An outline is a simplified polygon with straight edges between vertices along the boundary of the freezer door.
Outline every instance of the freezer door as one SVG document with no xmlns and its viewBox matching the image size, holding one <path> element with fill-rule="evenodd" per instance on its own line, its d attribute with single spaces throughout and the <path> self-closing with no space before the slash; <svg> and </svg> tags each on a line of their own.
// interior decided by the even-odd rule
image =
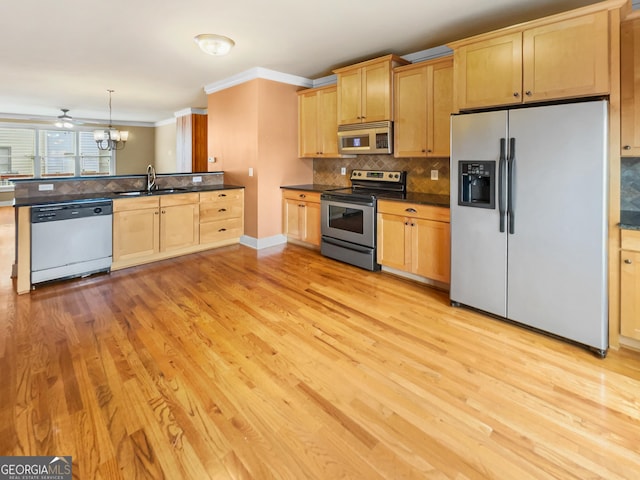
<svg viewBox="0 0 640 480">
<path fill-rule="evenodd" d="M 606 259 L 607 217 L 607 103 L 602 101 L 512 110 L 509 114 L 509 136 L 515 139 L 515 161 L 513 175 L 514 234 L 508 235 L 508 318 L 605 351 L 608 345 L 607 326 L 607 263 Z"/>
<path fill-rule="evenodd" d="M 507 112 L 501 111 L 452 116 L 451 127 L 452 134 L 451 141 L 450 189 L 451 195 L 451 268 L 450 295 L 451 301 L 477 308 L 501 316 L 506 316 L 506 284 L 507 254 L 506 233 L 500 233 L 500 218 L 497 198 L 494 208 L 480 208 L 458 205 L 459 161 L 494 161 L 497 173 L 500 153 L 500 139 L 507 139 Z M 497 196 L 498 187 L 494 191 Z"/>
</svg>

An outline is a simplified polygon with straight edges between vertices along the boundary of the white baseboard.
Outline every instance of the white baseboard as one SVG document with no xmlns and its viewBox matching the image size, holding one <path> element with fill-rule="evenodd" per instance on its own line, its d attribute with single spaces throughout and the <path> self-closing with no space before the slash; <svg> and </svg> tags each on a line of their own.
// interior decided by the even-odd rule
<svg viewBox="0 0 640 480">
<path fill-rule="evenodd" d="M 240 243 L 246 246 L 259 250 L 270 247 L 285 244 L 287 243 L 287 237 L 281 234 L 270 237 L 258 239 L 249 236 L 243 235 L 240 239 Z"/>
</svg>

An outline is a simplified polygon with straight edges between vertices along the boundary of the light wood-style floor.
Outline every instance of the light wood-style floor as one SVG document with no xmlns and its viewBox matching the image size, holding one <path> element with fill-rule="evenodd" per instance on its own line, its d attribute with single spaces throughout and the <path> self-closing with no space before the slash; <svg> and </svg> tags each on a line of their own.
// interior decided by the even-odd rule
<svg viewBox="0 0 640 480">
<path fill-rule="evenodd" d="M 318 253 L 294 245 L 258 251 L 239 245 L 81 280 L 47 286 L 18 298 L 8 280 L 13 252 L 12 225 L 1 225 L 0 238 L 0 455 L 73 455 L 74 479 L 366 479 L 640 479 L 640 354 L 622 350 L 601 361 L 586 350 L 464 309 L 451 308 L 445 293 L 382 273 L 371 273 L 321 257 Z"/>
</svg>

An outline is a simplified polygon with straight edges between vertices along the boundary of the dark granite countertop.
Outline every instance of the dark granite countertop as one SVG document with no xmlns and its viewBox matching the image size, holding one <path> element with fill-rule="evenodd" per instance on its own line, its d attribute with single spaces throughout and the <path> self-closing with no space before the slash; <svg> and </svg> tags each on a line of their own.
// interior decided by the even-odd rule
<svg viewBox="0 0 640 480">
<path fill-rule="evenodd" d="M 619 227 L 623 229 L 640 230 L 640 211 L 626 211 L 622 210 L 621 214 Z"/>
<path fill-rule="evenodd" d="M 56 203 L 65 203 L 77 201 L 92 200 L 105 200 L 146 197 L 150 194 L 144 194 L 136 196 L 129 196 L 118 194 L 118 192 L 100 192 L 96 193 L 71 194 L 61 195 L 49 195 L 37 197 L 21 198 L 14 199 L 14 207 L 18 207 L 38 205 L 44 205 Z M 197 187 L 177 188 L 172 191 L 156 191 L 151 194 L 152 196 L 161 195 L 168 195 L 186 193 L 195 193 L 222 190 L 245 188 L 243 186 L 224 184 L 218 185 L 204 185 Z"/>
<path fill-rule="evenodd" d="M 417 192 L 407 192 L 405 198 L 401 199 L 388 199 L 394 201 L 420 204 L 437 206 L 449 208 L 450 204 L 450 198 L 448 195 L 432 194 Z M 320 192 L 347 188 L 349 187 L 344 186 L 313 184 L 306 184 L 304 185 L 281 186 L 281 189 L 285 189 Z"/>
<path fill-rule="evenodd" d="M 343 188 L 347 188 L 347 186 L 328 185 L 320 184 L 306 184 L 302 185 L 293 185 L 281 186 L 280 189 L 296 190 L 307 191 L 320 192 L 330 190 L 334 190 Z"/>
</svg>

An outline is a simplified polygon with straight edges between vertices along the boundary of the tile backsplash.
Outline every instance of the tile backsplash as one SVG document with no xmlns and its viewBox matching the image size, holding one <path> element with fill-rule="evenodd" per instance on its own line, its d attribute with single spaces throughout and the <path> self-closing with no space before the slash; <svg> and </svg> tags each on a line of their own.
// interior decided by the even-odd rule
<svg viewBox="0 0 640 480">
<path fill-rule="evenodd" d="M 621 211 L 640 211 L 640 158 L 623 158 L 621 162 Z"/>
<path fill-rule="evenodd" d="M 412 192 L 449 195 L 449 158 L 395 158 L 391 155 L 359 155 L 355 158 L 327 159 L 313 159 L 313 181 L 317 184 L 344 186 L 350 186 L 349 174 L 354 169 L 387 170 L 407 170 L 407 189 Z M 431 180 L 431 170 L 438 170 L 438 180 Z M 347 175 L 341 175 L 340 171 L 343 166 L 347 169 Z"/>
</svg>

